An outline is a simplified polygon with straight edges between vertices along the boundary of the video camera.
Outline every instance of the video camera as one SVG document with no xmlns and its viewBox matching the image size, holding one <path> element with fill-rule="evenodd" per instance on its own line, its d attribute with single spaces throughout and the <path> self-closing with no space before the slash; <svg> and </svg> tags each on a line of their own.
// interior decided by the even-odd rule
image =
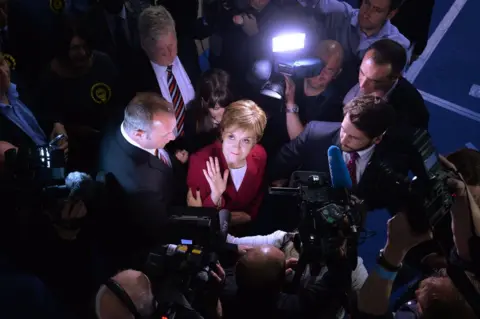
<svg viewBox="0 0 480 319">
<path fill-rule="evenodd" d="M 340 250 L 346 240 L 346 255 L 350 262 L 352 270 L 356 268 L 357 260 L 357 251 L 358 229 L 361 222 L 360 203 L 356 202 L 354 198 L 345 193 L 345 189 L 332 187 L 329 174 L 316 172 L 297 171 L 292 174 L 289 187 L 271 187 L 268 192 L 274 195 L 298 197 L 301 219 L 298 229 L 299 235 L 295 240 L 296 249 L 300 252 L 300 256 L 293 284 L 297 286 L 306 267 L 309 264 L 311 275 L 318 275 L 322 266 L 330 260 L 339 258 Z"/>
<path fill-rule="evenodd" d="M 299 79 L 315 77 L 319 75 L 325 66 L 321 59 L 310 57 L 305 33 L 298 32 L 296 33 L 282 34 L 272 38 L 272 58 L 269 60 L 260 60 L 255 62 L 250 77 L 250 81 L 255 85 L 261 82 L 261 94 L 277 99 L 283 99 L 285 88 L 285 81 L 284 76 L 287 76 Z"/>
<path fill-rule="evenodd" d="M 5 152 L 5 169 L 0 179 L 0 189 L 3 195 L 9 197 L 9 203 L 15 202 L 15 207 L 29 205 L 33 207 L 40 205 L 46 205 L 56 199 L 63 199 L 68 197 L 70 190 L 65 187 L 65 159 L 63 150 L 58 149 L 56 144 L 66 137 L 63 135 L 59 135 L 48 144 L 43 146 L 25 147 L 17 149 L 11 149 Z M 25 198 L 30 199 L 25 202 Z"/>
<path fill-rule="evenodd" d="M 210 271 L 215 269 L 218 261 L 218 255 L 225 245 L 231 216 L 229 210 L 222 210 L 218 212 L 212 208 L 203 208 L 184 207 L 174 208 L 168 223 L 169 227 L 168 237 L 164 242 L 172 243 L 160 246 L 149 254 L 146 265 L 146 273 L 152 282 L 159 283 L 163 287 L 167 286 L 182 293 L 192 303 L 197 293 L 202 292 L 210 277 Z"/>
<path fill-rule="evenodd" d="M 447 184 L 449 178 L 454 177 L 453 172 L 444 169 L 441 164 L 438 153 L 433 145 L 431 137 L 426 130 L 416 129 L 407 134 L 407 144 L 404 148 L 409 162 L 409 168 L 413 176 L 413 178 L 395 172 L 387 162 L 380 162 L 378 169 L 380 174 L 375 174 L 377 179 L 368 181 L 372 185 L 378 185 L 383 193 L 395 194 L 394 202 L 391 209 L 398 211 L 405 210 L 409 219 L 409 223 L 413 230 L 419 233 L 424 233 L 431 229 L 441 221 L 444 216 L 448 215 L 454 202 L 454 198 Z"/>
</svg>

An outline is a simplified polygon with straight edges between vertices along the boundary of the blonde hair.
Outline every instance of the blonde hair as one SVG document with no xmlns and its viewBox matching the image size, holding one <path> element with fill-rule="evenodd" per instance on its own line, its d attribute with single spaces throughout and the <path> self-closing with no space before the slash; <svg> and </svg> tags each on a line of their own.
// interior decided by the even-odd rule
<svg viewBox="0 0 480 319">
<path fill-rule="evenodd" d="M 266 113 L 254 102 L 250 100 L 239 100 L 228 105 L 225 109 L 220 125 L 220 130 L 222 133 L 227 130 L 234 128 L 239 128 L 248 131 L 252 131 L 255 135 L 257 143 L 263 136 L 267 121 Z"/>
<path fill-rule="evenodd" d="M 141 44 L 147 55 L 151 54 L 155 48 L 157 42 L 162 36 L 166 36 L 170 33 L 176 33 L 175 28 L 175 22 L 169 11 L 164 7 L 160 5 L 155 6 L 151 6 L 143 10 L 139 16 L 138 28 Z"/>
</svg>

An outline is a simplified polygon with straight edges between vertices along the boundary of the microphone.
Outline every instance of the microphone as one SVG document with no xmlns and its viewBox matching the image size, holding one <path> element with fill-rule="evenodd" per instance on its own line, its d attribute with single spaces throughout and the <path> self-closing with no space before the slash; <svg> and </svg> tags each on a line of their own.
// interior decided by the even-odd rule
<svg viewBox="0 0 480 319">
<path fill-rule="evenodd" d="M 352 189 L 352 181 L 345 162 L 343 158 L 342 151 L 337 146 L 331 145 L 328 150 L 328 160 L 331 180 L 332 188 L 339 188 Z"/>
<path fill-rule="evenodd" d="M 231 219 L 231 213 L 230 211 L 226 209 L 221 209 L 218 214 L 219 218 L 220 234 L 220 238 L 222 241 L 222 243 L 225 243 L 227 238 L 229 226 Z"/>
</svg>

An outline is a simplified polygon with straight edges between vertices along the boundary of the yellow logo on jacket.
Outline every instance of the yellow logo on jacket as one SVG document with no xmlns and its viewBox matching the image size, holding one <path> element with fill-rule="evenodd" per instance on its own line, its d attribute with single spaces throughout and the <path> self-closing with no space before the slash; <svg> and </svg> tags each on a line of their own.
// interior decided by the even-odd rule
<svg viewBox="0 0 480 319">
<path fill-rule="evenodd" d="M 57 14 L 62 13 L 62 12 L 65 7 L 65 0 L 50 0 L 50 8 L 53 12 Z"/>
<path fill-rule="evenodd" d="M 11 70 L 15 70 L 16 66 L 16 61 L 14 57 L 12 55 L 8 54 L 3 54 L 3 56 L 4 58 Z"/>
<path fill-rule="evenodd" d="M 106 104 L 110 101 L 111 97 L 112 94 L 111 89 L 107 84 L 103 83 L 97 83 L 92 86 L 90 91 L 91 97 L 94 102 L 98 104 Z"/>
</svg>

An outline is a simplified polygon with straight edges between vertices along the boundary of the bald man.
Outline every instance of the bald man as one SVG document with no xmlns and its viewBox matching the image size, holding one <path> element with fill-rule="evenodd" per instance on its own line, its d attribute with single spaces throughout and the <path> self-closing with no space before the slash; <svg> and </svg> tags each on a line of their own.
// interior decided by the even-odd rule
<svg viewBox="0 0 480 319">
<path fill-rule="evenodd" d="M 347 261 L 339 263 L 328 272 L 319 280 L 309 280 L 298 295 L 287 294 L 282 292 L 286 271 L 296 264 L 296 259 L 285 260 L 285 256 L 282 251 L 275 247 L 264 245 L 250 250 L 239 260 L 236 266 L 236 282 L 238 289 L 236 295 L 230 300 L 222 300 L 225 318 L 303 318 L 318 317 L 319 313 L 326 314 L 335 314 L 340 308 L 341 297 L 349 289 L 351 272 Z"/>
<path fill-rule="evenodd" d="M 330 40 L 326 40 L 321 42 L 317 45 L 315 55 L 326 65 L 319 75 L 311 78 L 307 78 L 297 84 L 290 78 L 286 78 L 285 106 L 286 116 L 286 124 L 289 137 L 291 140 L 297 137 L 303 130 L 305 125 L 311 121 L 324 121 L 339 122 L 343 119 L 341 97 L 336 93 L 331 84 L 334 79 L 340 74 L 343 61 L 343 47 L 336 41 Z"/>
<path fill-rule="evenodd" d="M 126 292 L 134 304 L 138 312 L 143 316 L 148 316 L 153 314 L 155 310 L 154 296 L 153 295 L 150 282 L 146 275 L 138 271 L 132 270 L 125 270 L 112 277 Z M 132 315 L 127 308 L 113 293 L 111 290 L 104 285 L 102 285 L 99 290 L 96 297 L 96 313 L 98 319 L 131 319 Z"/>
</svg>

